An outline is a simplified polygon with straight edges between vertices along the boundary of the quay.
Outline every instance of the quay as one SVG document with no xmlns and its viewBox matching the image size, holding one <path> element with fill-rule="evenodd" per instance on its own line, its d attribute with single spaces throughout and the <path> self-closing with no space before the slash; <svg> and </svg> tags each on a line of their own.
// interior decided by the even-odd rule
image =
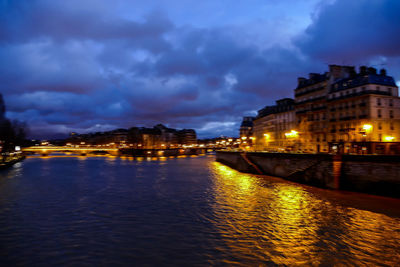
<svg viewBox="0 0 400 267">
<path fill-rule="evenodd" d="M 7 155 L 3 155 L 0 161 L 0 170 L 5 169 L 11 167 L 15 164 L 21 161 L 25 158 L 24 154 L 20 152 L 15 152 Z"/>
<path fill-rule="evenodd" d="M 386 196 L 400 198 L 400 156 L 392 155 L 350 155 L 314 154 L 288 153 L 248 152 L 226 151 L 216 151 L 216 160 L 241 172 L 275 176 L 291 181 L 323 188 L 352 191 Z"/>
</svg>

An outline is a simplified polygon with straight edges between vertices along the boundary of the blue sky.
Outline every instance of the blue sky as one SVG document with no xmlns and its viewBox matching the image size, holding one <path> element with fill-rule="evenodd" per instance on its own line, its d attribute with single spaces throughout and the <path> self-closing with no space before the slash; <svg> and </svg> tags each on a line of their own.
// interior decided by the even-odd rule
<svg viewBox="0 0 400 267">
<path fill-rule="evenodd" d="M 0 5 L 0 89 L 8 108 L 7 117 L 28 122 L 31 137 L 55 137 L 74 131 L 82 133 L 140 126 L 152 126 L 160 122 L 175 128 L 195 128 L 201 138 L 223 135 L 236 136 L 242 115 L 253 115 L 257 110 L 283 97 L 292 97 L 298 76 L 306 76 L 310 72 L 326 72 L 327 64 L 368 65 L 387 68 L 389 75 L 400 81 L 400 0 L 331 0 L 325 1 L 313 0 L 297 1 L 293 0 L 201 1 L 184 0 L 132 1 L 71 0 L 67 1 L 47 0 L 12 1 L 2 0 Z"/>
</svg>

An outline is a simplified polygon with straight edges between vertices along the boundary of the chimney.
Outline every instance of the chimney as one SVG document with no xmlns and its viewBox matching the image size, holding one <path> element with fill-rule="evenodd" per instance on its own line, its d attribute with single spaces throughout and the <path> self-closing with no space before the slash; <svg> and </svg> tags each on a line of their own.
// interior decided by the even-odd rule
<svg viewBox="0 0 400 267">
<path fill-rule="evenodd" d="M 367 67 L 365 66 L 361 66 L 360 69 L 360 74 L 363 75 L 367 74 Z"/>
<path fill-rule="evenodd" d="M 309 73 L 309 79 L 311 79 L 311 80 L 317 77 L 318 76 L 320 75 L 317 73 Z"/>
<path fill-rule="evenodd" d="M 368 70 L 368 74 L 376 74 L 377 72 L 377 70 L 375 68 L 371 67 L 369 67 Z"/>
<path fill-rule="evenodd" d="M 382 76 L 386 76 L 387 74 L 386 69 L 382 68 L 380 71 L 380 75 Z"/>
<path fill-rule="evenodd" d="M 306 78 L 302 77 L 298 77 L 298 85 L 300 85 L 305 82 L 303 81 L 306 81 Z"/>
<path fill-rule="evenodd" d="M 329 71 L 334 80 L 335 80 L 341 77 L 342 67 L 338 65 L 329 65 Z"/>
</svg>

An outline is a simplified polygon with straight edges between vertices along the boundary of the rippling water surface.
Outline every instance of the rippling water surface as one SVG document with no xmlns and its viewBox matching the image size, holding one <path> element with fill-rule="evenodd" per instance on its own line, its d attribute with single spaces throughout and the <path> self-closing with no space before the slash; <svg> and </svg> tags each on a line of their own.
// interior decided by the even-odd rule
<svg viewBox="0 0 400 267">
<path fill-rule="evenodd" d="M 41 265 L 56 266 L 61 264 L 78 265 L 213 265 L 343 265 L 358 266 L 364 264 L 393 266 L 400 263 L 400 201 L 357 194 L 330 191 L 299 185 L 275 178 L 243 174 L 214 161 L 214 156 L 162 159 L 99 157 L 74 157 L 58 156 L 45 158 L 29 158 L 11 169 L 0 172 L 0 263 L 10 265 Z"/>
</svg>

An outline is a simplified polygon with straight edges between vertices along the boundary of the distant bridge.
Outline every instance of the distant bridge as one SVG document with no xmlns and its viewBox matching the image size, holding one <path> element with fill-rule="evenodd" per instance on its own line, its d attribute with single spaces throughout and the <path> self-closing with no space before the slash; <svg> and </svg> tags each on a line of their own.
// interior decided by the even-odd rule
<svg viewBox="0 0 400 267">
<path fill-rule="evenodd" d="M 92 147 L 79 147 L 59 146 L 30 146 L 32 147 L 27 147 L 22 149 L 23 152 L 34 153 L 40 154 L 43 155 L 47 155 L 56 152 L 62 152 L 64 153 L 69 152 L 84 155 L 97 152 L 103 152 L 108 153 L 112 155 L 118 155 L 119 153 L 119 149 L 117 148 Z"/>
</svg>

